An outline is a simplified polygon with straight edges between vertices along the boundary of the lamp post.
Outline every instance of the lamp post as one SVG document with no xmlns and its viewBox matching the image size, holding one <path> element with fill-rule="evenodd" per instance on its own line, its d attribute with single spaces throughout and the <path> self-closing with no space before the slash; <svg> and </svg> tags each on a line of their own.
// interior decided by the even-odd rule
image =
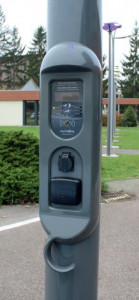
<svg viewBox="0 0 139 300">
<path fill-rule="evenodd" d="M 106 23 L 104 24 L 103 29 L 109 33 L 109 73 L 108 92 L 108 100 L 109 98 L 108 105 L 108 112 L 107 131 L 107 156 L 111 156 L 112 138 L 113 117 L 113 109 L 114 103 L 113 99 L 114 91 L 113 93 L 114 87 L 114 83 L 113 85 L 114 79 L 114 74 L 113 76 L 114 70 L 114 47 L 113 36 L 112 34 L 116 29 L 121 28 L 121 25 L 113 22 L 109 23 Z"/>
</svg>

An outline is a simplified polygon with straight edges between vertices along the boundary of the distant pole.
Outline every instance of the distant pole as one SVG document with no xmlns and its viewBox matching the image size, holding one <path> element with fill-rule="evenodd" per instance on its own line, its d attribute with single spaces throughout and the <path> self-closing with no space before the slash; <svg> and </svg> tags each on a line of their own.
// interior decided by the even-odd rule
<svg viewBox="0 0 139 300">
<path fill-rule="evenodd" d="M 108 90 L 108 100 L 109 98 L 108 105 L 108 120 L 107 127 L 108 125 L 107 136 L 107 154 L 109 157 L 111 153 L 112 141 L 112 121 L 113 113 L 112 115 L 113 93 L 113 76 L 112 59 L 112 31 L 109 31 L 109 73 Z"/>
<path fill-rule="evenodd" d="M 113 131 L 113 120 L 114 112 L 113 114 L 114 100 L 113 102 L 114 96 L 113 98 L 114 92 L 114 75 L 113 77 L 114 71 L 114 46 L 112 42 L 113 38 L 112 36 L 112 32 L 116 30 L 117 28 L 121 28 L 121 25 L 118 24 L 113 22 L 114 23 L 105 23 L 103 27 L 103 29 L 109 33 L 109 72 L 108 91 L 108 112 L 107 131 L 107 156 L 111 156 L 112 139 Z"/>
<path fill-rule="evenodd" d="M 113 72 L 112 77 L 113 75 L 113 99 L 112 103 L 113 101 L 112 114 L 113 112 L 112 121 L 112 141 L 113 141 L 115 133 L 115 123 L 116 115 L 115 117 L 116 113 L 116 94 L 115 96 L 116 91 L 116 87 L 115 76 L 114 72 L 115 60 L 115 35 L 116 31 L 115 31 L 113 36 L 112 37 L 112 54 Z"/>
<path fill-rule="evenodd" d="M 114 90 L 113 88 L 114 92 L 113 97 L 114 97 L 113 102 L 114 100 L 114 108 L 113 113 L 114 111 L 113 122 L 113 138 L 114 138 L 116 127 L 116 95 L 117 83 L 115 79 L 114 80 Z"/>
</svg>

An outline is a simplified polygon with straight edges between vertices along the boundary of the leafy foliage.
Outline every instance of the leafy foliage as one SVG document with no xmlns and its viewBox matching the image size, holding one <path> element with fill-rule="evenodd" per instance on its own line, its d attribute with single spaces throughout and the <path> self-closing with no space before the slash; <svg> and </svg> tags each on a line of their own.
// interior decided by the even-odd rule
<svg viewBox="0 0 139 300">
<path fill-rule="evenodd" d="M 130 106 L 129 105 L 125 112 L 121 121 L 123 127 L 133 127 L 137 126 L 137 122 L 134 112 L 133 108 Z"/>
<path fill-rule="evenodd" d="M 23 203 L 27 201 L 34 201 L 38 202 L 39 194 L 38 196 L 39 186 L 39 143 L 37 138 L 30 134 L 25 134 L 21 131 L 17 132 L 15 131 L 11 131 L 7 132 L 1 131 L 0 134 L 0 166 L 1 170 L 0 177 L 0 204 L 6 203 L 7 204 L 12 204 Z"/>
<path fill-rule="evenodd" d="M 118 114 L 117 112 L 116 117 L 116 126 L 121 126 L 121 120 L 123 116 L 123 114 Z M 103 114 L 102 117 L 102 126 L 107 126 L 107 114 Z"/>
</svg>

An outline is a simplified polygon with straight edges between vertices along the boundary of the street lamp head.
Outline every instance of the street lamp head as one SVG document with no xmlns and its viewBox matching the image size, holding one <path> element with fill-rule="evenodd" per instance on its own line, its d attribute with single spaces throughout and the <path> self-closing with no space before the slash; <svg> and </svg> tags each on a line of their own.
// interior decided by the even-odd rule
<svg viewBox="0 0 139 300">
<path fill-rule="evenodd" d="M 116 30 L 117 29 L 122 27 L 120 24 L 113 22 L 109 23 L 105 23 L 103 26 L 103 29 L 108 32 L 111 32 Z"/>
</svg>

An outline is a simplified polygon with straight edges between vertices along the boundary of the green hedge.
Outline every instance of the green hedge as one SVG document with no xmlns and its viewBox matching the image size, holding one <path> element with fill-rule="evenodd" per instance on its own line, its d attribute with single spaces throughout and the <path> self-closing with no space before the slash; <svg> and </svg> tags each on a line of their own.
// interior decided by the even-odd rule
<svg viewBox="0 0 139 300">
<path fill-rule="evenodd" d="M 11 131 L 7 132 L 1 131 L 0 134 L 0 170 L 1 168 L 0 177 L 0 205 L 5 204 L 13 204 L 30 202 L 34 202 L 34 201 L 38 202 L 39 198 L 39 140 L 31 134 L 25 134 L 21 131 L 17 132 L 18 131 Z"/>
</svg>

